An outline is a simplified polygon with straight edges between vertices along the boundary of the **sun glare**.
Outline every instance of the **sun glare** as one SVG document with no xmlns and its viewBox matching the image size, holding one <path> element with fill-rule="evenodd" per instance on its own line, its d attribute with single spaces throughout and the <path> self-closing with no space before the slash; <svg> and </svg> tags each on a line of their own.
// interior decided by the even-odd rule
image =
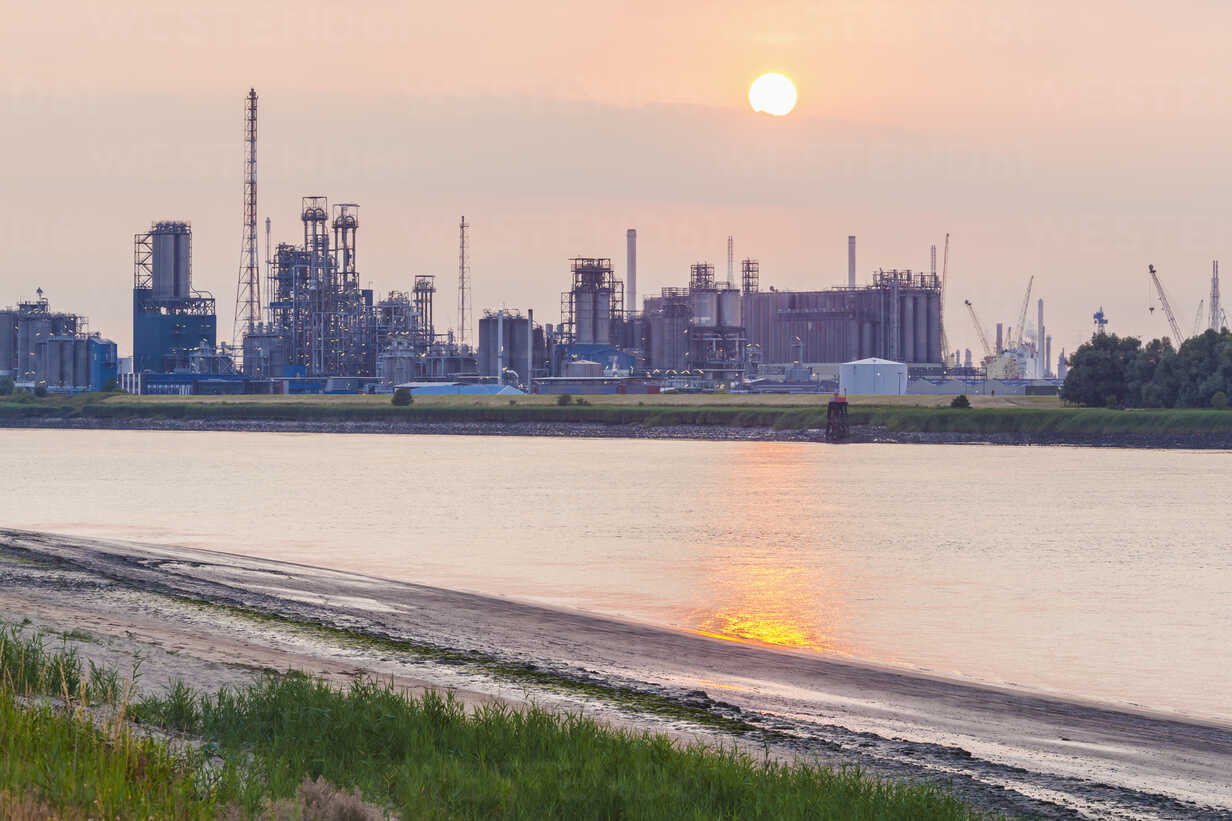
<svg viewBox="0 0 1232 821">
<path fill-rule="evenodd" d="M 752 84 L 749 91 L 749 102 L 754 111 L 765 113 L 776 116 L 784 116 L 793 110 L 797 101 L 797 91 L 791 80 L 785 75 L 778 73 L 768 73 L 760 76 Z"/>
</svg>

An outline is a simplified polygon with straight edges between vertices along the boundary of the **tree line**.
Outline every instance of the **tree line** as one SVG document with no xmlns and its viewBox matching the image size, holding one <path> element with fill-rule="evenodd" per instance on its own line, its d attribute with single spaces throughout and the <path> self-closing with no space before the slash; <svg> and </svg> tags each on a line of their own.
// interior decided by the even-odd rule
<svg viewBox="0 0 1232 821">
<path fill-rule="evenodd" d="M 1177 351 L 1168 338 L 1156 339 L 1144 345 L 1136 337 L 1119 337 L 1114 334 L 1098 334 L 1077 349 L 1071 357 L 1061 396 L 1068 401 L 1090 406 L 1168 408 L 1226 407 L 1232 390 L 1232 332 L 1225 328 L 1218 332 L 1211 330 L 1183 342 Z"/>
</svg>

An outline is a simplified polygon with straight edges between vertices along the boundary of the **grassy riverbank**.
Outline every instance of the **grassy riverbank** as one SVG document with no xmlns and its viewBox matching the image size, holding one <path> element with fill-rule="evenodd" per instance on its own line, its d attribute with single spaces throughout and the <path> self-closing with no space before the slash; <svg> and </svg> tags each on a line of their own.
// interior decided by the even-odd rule
<svg viewBox="0 0 1232 821">
<path fill-rule="evenodd" d="M 83 666 L 68 642 L 50 649 L 40 637 L 10 626 L 0 630 L 0 814 L 5 817 L 230 819 L 287 817 L 276 810 L 326 803 L 335 809 L 303 818 L 377 818 L 392 812 L 403 818 L 799 818 L 968 819 L 978 817 L 945 791 L 930 785 L 892 784 L 849 771 L 755 759 L 739 752 L 677 743 L 661 736 L 618 732 L 582 717 L 495 705 L 468 712 L 452 699 L 431 693 L 417 699 L 370 679 L 341 690 L 299 674 L 269 675 L 247 686 L 206 694 L 179 683 L 163 694 L 137 694 L 132 677 Z M 345 804 L 356 814 L 336 813 Z"/>
<path fill-rule="evenodd" d="M 145 397 L 88 394 L 71 397 L 6 397 L 0 401 L 0 423 L 62 418 L 122 423 L 136 420 L 349 423 L 591 423 L 651 427 L 720 426 L 782 430 L 807 430 L 825 427 L 827 397 L 722 395 L 588 396 L 585 404 L 558 405 L 553 396 L 499 397 L 436 397 L 417 400 L 412 407 L 395 407 L 383 396 L 231 397 Z M 852 400 L 850 423 L 901 433 L 1012 434 L 1031 436 L 1083 436 L 1120 435 L 1185 436 L 1232 433 L 1232 412 L 1212 410 L 1120 410 L 1062 407 L 1055 398 L 1015 397 L 973 397 L 974 408 L 948 408 L 949 397 L 863 397 Z"/>
</svg>

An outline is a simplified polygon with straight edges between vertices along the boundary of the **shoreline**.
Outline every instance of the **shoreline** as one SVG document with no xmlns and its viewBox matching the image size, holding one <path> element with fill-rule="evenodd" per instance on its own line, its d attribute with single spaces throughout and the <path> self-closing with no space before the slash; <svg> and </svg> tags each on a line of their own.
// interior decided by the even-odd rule
<svg viewBox="0 0 1232 821">
<path fill-rule="evenodd" d="M 772 427 L 711 424 L 650 425 L 600 422 L 396 421 L 299 421 L 280 420 L 63 417 L 0 418 L 0 429 L 124 430 L 417 435 L 514 436 L 594 438 L 661 439 L 708 441 L 812 442 L 830 444 L 884 444 L 1042 446 L 1178 450 L 1232 450 L 1232 433 L 1215 432 L 1178 434 L 1127 432 L 1100 434 L 1081 434 L 1046 432 L 971 432 L 894 430 L 878 425 L 852 425 L 849 437 L 844 442 L 828 443 L 822 429 L 777 429 Z"/>
<path fill-rule="evenodd" d="M 163 671 L 176 669 L 219 686 L 265 669 L 300 668 L 338 678 L 366 674 L 391 677 L 412 687 L 451 689 L 468 701 L 533 699 L 562 711 L 582 709 L 618 725 L 729 744 L 735 740 L 780 756 L 815 758 L 901 779 L 945 779 L 964 800 L 986 811 L 1056 818 L 1132 813 L 1166 817 L 1225 817 L 1231 810 L 1232 726 L 987 686 L 825 656 L 705 637 L 669 628 L 335 571 L 205 551 L 0 530 L 0 615 L 24 612 L 59 629 L 83 630 L 100 637 L 89 649 L 103 653 L 107 641 L 140 642 L 151 654 L 146 670 L 154 687 Z"/>
</svg>

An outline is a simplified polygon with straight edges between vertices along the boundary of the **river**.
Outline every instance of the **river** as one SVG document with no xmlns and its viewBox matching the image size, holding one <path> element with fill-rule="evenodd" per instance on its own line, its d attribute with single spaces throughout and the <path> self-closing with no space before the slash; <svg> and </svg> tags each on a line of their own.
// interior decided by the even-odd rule
<svg viewBox="0 0 1232 821">
<path fill-rule="evenodd" d="M 1224 452 L 1036 447 L 777 443 L 445 436 L 38 430 L 0 430 L 0 523 L 7 527 L 195 547 L 289 561 L 613 615 L 706 633 L 906 667 L 941 675 L 1204 718 L 1232 719 L 1227 683 L 1232 676 L 1232 509 L 1221 496 L 1232 480 L 1232 462 Z"/>
</svg>

